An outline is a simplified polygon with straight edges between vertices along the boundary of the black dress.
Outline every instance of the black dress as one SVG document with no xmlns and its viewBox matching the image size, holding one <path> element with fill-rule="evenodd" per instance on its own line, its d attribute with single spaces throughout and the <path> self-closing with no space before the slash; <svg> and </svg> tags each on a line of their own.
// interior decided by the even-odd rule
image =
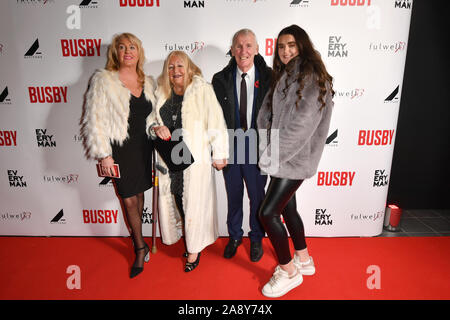
<svg viewBox="0 0 450 320">
<path fill-rule="evenodd" d="M 177 129 L 182 129 L 182 124 L 181 111 L 183 99 L 184 95 L 177 95 L 172 91 L 171 95 L 160 109 L 160 115 L 163 121 L 164 125 L 168 127 L 171 132 Z M 173 172 L 169 171 L 169 175 L 171 180 L 171 193 L 175 195 L 183 195 L 183 171 L 179 171 Z"/>
<path fill-rule="evenodd" d="M 132 95 L 130 99 L 130 110 L 128 120 L 128 137 L 120 147 L 117 143 L 112 143 L 112 156 L 115 162 L 119 164 L 121 178 L 115 179 L 116 188 L 119 195 L 123 198 L 130 197 L 147 190 L 152 187 L 152 155 L 153 145 L 152 140 L 146 135 L 146 119 L 152 110 L 152 104 L 148 100 L 147 102 L 143 90 L 139 99 Z"/>
</svg>

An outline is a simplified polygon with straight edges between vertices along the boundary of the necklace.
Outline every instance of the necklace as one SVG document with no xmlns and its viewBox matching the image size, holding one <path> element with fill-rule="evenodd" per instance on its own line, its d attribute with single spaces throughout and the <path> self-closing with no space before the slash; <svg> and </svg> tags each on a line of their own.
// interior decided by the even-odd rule
<svg viewBox="0 0 450 320">
<path fill-rule="evenodd" d="M 171 98 L 169 104 L 170 104 L 170 108 L 172 115 L 172 128 L 176 129 L 176 123 L 178 118 L 178 114 L 180 113 L 182 105 L 182 100 L 183 96 L 179 96 L 177 97 L 181 97 L 181 101 L 175 101 L 174 103 L 174 97 L 175 93 L 173 92 L 172 91 Z"/>
</svg>

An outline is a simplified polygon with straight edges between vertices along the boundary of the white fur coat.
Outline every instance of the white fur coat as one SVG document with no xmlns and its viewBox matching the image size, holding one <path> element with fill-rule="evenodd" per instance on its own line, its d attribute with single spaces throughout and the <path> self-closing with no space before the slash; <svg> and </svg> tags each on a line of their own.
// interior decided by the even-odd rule
<svg viewBox="0 0 450 320">
<path fill-rule="evenodd" d="M 184 171 L 183 206 L 185 217 L 185 236 L 188 252 L 193 253 L 199 252 L 216 240 L 218 236 L 218 225 L 215 174 L 211 159 L 228 159 L 228 136 L 222 110 L 217 100 L 212 86 L 199 76 L 194 76 L 193 81 L 186 89 L 181 109 L 183 133 L 183 139 L 194 157 L 194 163 Z M 181 219 L 176 207 L 175 201 L 170 189 L 170 176 L 159 173 L 159 198 L 160 226 L 163 243 L 170 245 L 178 241 L 182 235 L 182 228 Z M 147 129 L 153 124 L 163 125 L 163 121 L 160 115 L 160 110 L 167 98 L 158 87 L 156 91 L 157 101 L 155 111 L 147 119 Z M 159 162 L 165 166 L 163 160 L 159 157 Z"/>
<path fill-rule="evenodd" d="M 120 81 L 118 72 L 102 69 L 95 72 L 91 79 L 89 87 L 86 96 L 85 109 L 81 121 L 81 135 L 83 136 L 87 157 L 95 159 L 99 159 L 112 154 L 111 142 L 117 142 L 120 146 L 128 136 L 128 129 L 129 105 L 131 93 Z M 146 100 L 152 102 L 153 110 L 156 102 L 154 93 L 155 87 L 154 82 L 150 77 L 146 77 L 143 90 Z"/>
</svg>

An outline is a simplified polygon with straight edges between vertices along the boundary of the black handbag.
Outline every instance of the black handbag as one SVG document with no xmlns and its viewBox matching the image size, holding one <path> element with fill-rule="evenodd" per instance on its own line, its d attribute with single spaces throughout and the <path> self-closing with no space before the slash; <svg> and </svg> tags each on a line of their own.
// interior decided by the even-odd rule
<svg viewBox="0 0 450 320">
<path fill-rule="evenodd" d="M 178 141 L 170 140 L 166 141 L 159 138 L 153 141 L 154 147 L 158 153 L 164 161 L 168 168 L 170 172 L 182 171 L 189 167 L 194 161 L 192 154 L 184 141 L 183 141 L 181 135 Z"/>
</svg>

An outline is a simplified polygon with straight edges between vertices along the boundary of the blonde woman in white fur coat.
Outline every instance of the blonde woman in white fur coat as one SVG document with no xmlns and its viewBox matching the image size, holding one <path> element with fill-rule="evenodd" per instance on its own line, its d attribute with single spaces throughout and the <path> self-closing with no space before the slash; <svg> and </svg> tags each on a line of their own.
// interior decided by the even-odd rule
<svg viewBox="0 0 450 320">
<path fill-rule="evenodd" d="M 214 169 L 219 170 L 226 166 L 228 155 L 228 136 L 222 111 L 211 85 L 202 78 L 200 70 L 183 51 L 174 51 L 169 54 L 165 61 L 162 74 L 158 79 L 157 100 L 155 109 L 156 113 L 148 117 L 147 126 L 151 135 L 166 140 L 171 139 L 171 132 L 182 128 L 183 140 L 193 155 L 194 161 L 187 169 L 160 176 L 160 224 L 163 243 L 170 245 L 178 241 L 182 235 L 182 225 L 185 231 L 186 259 L 185 272 L 190 272 L 198 266 L 200 258 L 200 251 L 217 240 L 218 234 L 217 207 Z"/>
<path fill-rule="evenodd" d="M 114 37 L 108 51 L 108 61 L 105 69 L 96 71 L 91 79 L 81 122 L 81 129 L 87 156 L 98 160 L 103 172 L 110 172 L 114 163 L 118 163 L 122 178 L 114 179 L 117 192 L 123 201 L 129 226 L 130 225 L 136 258 L 131 268 L 130 279 L 143 272 L 144 261 L 148 263 L 149 255 L 149 248 L 143 239 L 142 230 L 142 218 L 144 202 L 144 192 L 152 187 L 152 158 L 153 143 L 146 133 L 146 119 L 152 112 L 152 107 L 155 103 L 154 90 L 155 86 L 151 78 L 144 75 L 143 68 L 145 58 L 144 51 L 140 40 L 132 34 L 124 33 Z"/>
</svg>

